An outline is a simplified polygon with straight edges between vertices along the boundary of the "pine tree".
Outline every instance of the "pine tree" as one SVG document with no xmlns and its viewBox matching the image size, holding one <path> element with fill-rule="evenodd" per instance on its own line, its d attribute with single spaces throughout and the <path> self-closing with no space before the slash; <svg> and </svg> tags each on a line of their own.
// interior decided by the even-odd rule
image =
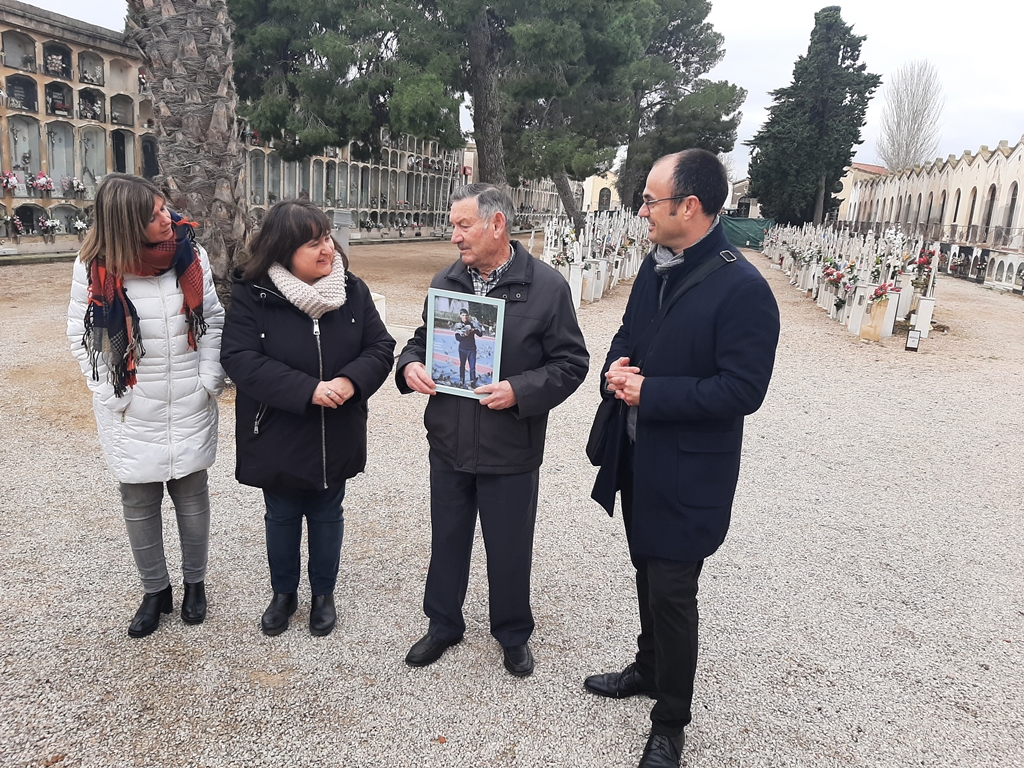
<svg viewBox="0 0 1024 768">
<path fill-rule="evenodd" d="M 751 183 L 750 194 L 757 198 L 766 215 L 787 223 L 820 222 L 835 204 L 832 195 L 851 161 L 854 146 L 861 143 L 861 131 L 870 97 L 881 82 L 879 76 L 867 72 L 865 64 L 859 62 L 863 36 L 854 35 L 850 26 L 843 22 L 839 6 L 829 6 L 817 12 L 807 53 L 796 61 L 791 85 L 771 92 L 774 100 L 768 119 L 759 132 L 747 143 L 752 149 L 749 173 Z"/>
</svg>

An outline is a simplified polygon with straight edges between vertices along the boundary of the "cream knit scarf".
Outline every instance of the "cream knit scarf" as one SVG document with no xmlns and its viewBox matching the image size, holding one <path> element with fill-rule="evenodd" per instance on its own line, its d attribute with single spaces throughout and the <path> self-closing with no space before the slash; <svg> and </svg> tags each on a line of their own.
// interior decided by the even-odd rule
<svg viewBox="0 0 1024 768">
<path fill-rule="evenodd" d="M 326 313 L 340 308 L 346 301 L 346 274 L 341 256 L 336 252 L 331 273 L 317 280 L 311 286 L 296 277 L 281 264 L 274 263 L 268 271 L 268 275 L 276 286 L 291 303 L 314 319 L 318 319 Z"/>
</svg>

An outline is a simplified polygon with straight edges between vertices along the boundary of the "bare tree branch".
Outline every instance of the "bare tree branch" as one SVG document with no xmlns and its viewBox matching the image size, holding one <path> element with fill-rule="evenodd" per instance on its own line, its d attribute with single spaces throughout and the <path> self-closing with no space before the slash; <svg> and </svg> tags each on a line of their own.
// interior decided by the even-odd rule
<svg viewBox="0 0 1024 768">
<path fill-rule="evenodd" d="M 886 103 L 883 113 L 880 135 L 876 143 L 876 152 L 887 169 L 897 171 L 934 158 L 938 151 L 942 114 L 945 100 L 937 68 L 927 60 L 916 60 L 905 64 L 893 74 L 885 89 Z"/>
</svg>

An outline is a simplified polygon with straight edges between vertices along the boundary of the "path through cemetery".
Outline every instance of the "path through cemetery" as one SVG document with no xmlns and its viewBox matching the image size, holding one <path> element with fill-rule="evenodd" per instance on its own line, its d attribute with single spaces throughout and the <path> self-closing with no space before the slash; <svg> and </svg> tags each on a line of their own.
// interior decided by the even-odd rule
<svg viewBox="0 0 1024 768">
<path fill-rule="evenodd" d="M 368 471 L 348 485 L 336 632 L 321 639 L 308 635 L 308 586 L 290 630 L 275 639 L 259 634 L 259 617 L 269 597 L 260 494 L 233 481 L 233 399 L 222 398 L 219 460 L 211 471 L 213 506 L 208 619 L 188 627 L 175 612 L 148 638 L 132 641 L 125 632 L 141 593 L 120 515 L 116 485 L 100 454 L 85 383 L 67 348 L 64 328 L 71 264 L 0 267 L 0 696 L 0 766 L 34 766 L 438 766 L 635 767 L 647 734 L 650 700 L 599 700 L 581 687 L 586 674 L 620 668 L 631 660 L 638 625 L 622 526 L 588 499 L 594 473 L 582 451 L 597 399 L 597 372 L 550 419 L 538 517 L 533 588 L 536 673 L 526 680 L 509 677 L 488 628 L 483 549 L 478 541 L 466 605 L 466 639 L 430 668 L 410 669 L 403 655 L 427 627 L 420 608 L 429 544 L 427 461 L 420 396 L 400 396 L 391 381 L 371 400 Z M 1024 300 L 943 276 L 938 280 L 935 321 L 950 328 L 923 341 L 919 352 L 904 352 L 902 336 L 864 343 L 806 299 L 760 254 L 749 253 L 776 291 L 784 321 L 775 377 L 763 409 L 747 421 L 743 465 L 731 532 L 721 550 L 706 563 L 700 589 L 702 633 L 693 722 L 686 732 L 685 765 L 703 768 L 731 766 L 1002 767 L 1024 764 L 1024 482 Z M 456 255 L 449 244 L 355 247 L 352 268 L 387 299 L 389 323 L 415 325 L 429 277 Z M 629 285 L 621 285 L 600 302 L 582 306 L 580 317 L 597 370 L 626 303 Z M 179 560 L 173 516 L 165 500 L 167 561 Z M 176 609 L 180 603 L 180 571 L 172 567 Z"/>
</svg>

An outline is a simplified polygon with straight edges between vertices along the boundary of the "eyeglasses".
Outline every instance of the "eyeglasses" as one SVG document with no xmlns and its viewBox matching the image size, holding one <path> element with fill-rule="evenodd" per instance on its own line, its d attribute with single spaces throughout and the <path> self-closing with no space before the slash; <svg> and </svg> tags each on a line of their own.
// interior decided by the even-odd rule
<svg viewBox="0 0 1024 768">
<path fill-rule="evenodd" d="M 646 206 L 650 212 L 655 204 L 665 201 L 676 200 L 682 200 L 692 196 L 692 195 L 687 194 L 685 195 L 681 195 L 657 199 L 651 200 L 644 199 L 643 203 L 641 204 L 641 208 Z"/>
</svg>

